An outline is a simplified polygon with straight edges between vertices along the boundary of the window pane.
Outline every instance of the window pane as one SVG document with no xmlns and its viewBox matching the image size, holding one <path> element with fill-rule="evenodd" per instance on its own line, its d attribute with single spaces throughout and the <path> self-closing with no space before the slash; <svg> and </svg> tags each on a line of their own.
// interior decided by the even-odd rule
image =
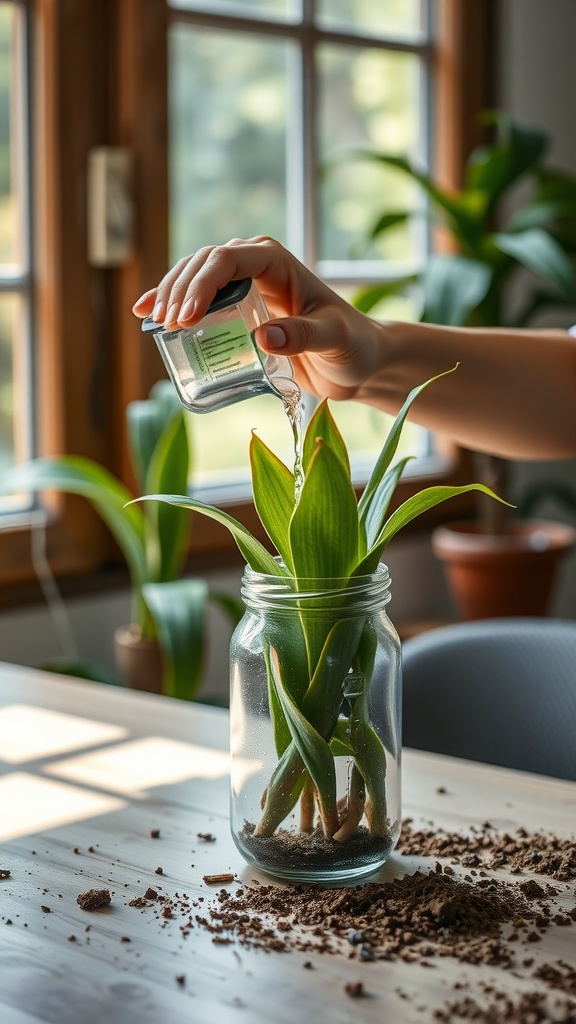
<svg viewBox="0 0 576 1024">
<path fill-rule="evenodd" d="M 245 498 L 250 489 L 249 448 L 252 430 L 256 431 L 261 440 L 292 470 L 294 462 L 294 441 L 289 422 L 280 399 L 270 395 L 256 397 L 204 416 L 190 415 L 189 422 L 192 442 L 193 460 L 191 482 L 193 489 L 207 488 L 211 495 L 210 500 L 217 501 L 216 490 L 222 490 L 224 498 L 228 500 L 234 497 L 234 488 L 238 488 L 238 497 Z"/>
<path fill-rule="evenodd" d="M 417 237 L 409 226 L 405 224 L 387 232 L 370 248 L 358 246 L 369 230 L 383 212 L 414 208 L 416 194 L 412 185 L 399 174 L 371 161 L 352 160 L 348 155 L 355 149 L 374 149 L 389 155 L 412 154 L 419 148 L 419 85 L 421 69 L 419 59 L 412 54 L 329 45 L 320 49 L 319 143 L 321 164 L 327 169 L 320 177 L 320 220 L 319 231 L 320 259 L 325 260 L 350 260 L 357 257 L 398 261 L 414 260 L 417 256 Z"/>
<path fill-rule="evenodd" d="M 173 27 L 170 38 L 171 261 L 175 260 L 201 246 L 225 241 L 234 236 L 243 237 L 265 232 L 284 241 L 286 233 L 286 139 L 289 43 L 256 36 L 205 29 L 181 24 Z"/>
<path fill-rule="evenodd" d="M 277 20 L 295 20 L 300 17 L 301 7 L 301 0 L 169 0 L 169 6 L 182 10 L 191 10 L 222 14 L 253 17 L 269 18 Z"/>
<path fill-rule="evenodd" d="M 22 329 L 26 319 L 22 301 L 18 295 L 6 293 L 0 296 L 0 478 L 3 470 L 17 462 L 30 457 L 30 446 L 31 426 L 28 412 L 30 404 L 21 400 L 27 392 L 27 382 L 28 370 L 26 358 L 26 347 L 22 342 Z"/>
<path fill-rule="evenodd" d="M 20 179 L 21 163 L 17 143 L 19 136 L 15 122 L 15 104 L 18 94 L 15 72 L 16 67 L 15 54 L 16 35 L 19 25 L 21 12 L 10 3 L 0 3 L 0 264 L 21 264 L 24 256 Z"/>
<path fill-rule="evenodd" d="M 412 38 L 418 37 L 422 32 L 425 0 L 317 0 L 318 20 L 324 28 L 348 29 L 364 34 L 397 36 Z"/>
</svg>

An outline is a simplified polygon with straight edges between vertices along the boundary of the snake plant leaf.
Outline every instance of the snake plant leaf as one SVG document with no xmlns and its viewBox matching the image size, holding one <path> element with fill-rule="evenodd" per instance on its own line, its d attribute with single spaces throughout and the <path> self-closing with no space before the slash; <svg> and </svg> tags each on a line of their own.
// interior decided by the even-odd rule
<svg viewBox="0 0 576 1024">
<path fill-rule="evenodd" d="M 420 279 L 419 275 L 415 274 L 411 274 L 385 282 L 359 289 L 355 294 L 353 300 L 354 306 L 362 312 L 369 313 L 379 303 L 390 297 L 404 294 L 409 286 L 417 283 Z"/>
<path fill-rule="evenodd" d="M 52 489 L 80 495 L 89 500 L 110 530 L 128 563 L 132 577 L 140 584 L 147 579 L 147 568 L 144 517 L 141 510 L 128 505 L 134 496 L 111 473 L 88 458 L 77 456 L 63 456 L 58 458 L 40 458 L 10 469 L 3 474 L 1 489 L 4 493 L 13 493 L 20 490 L 39 491 Z"/>
<path fill-rule="evenodd" d="M 393 537 L 407 524 L 429 509 L 453 497 L 472 491 L 479 491 L 505 504 L 510 505 L 485 485 L 477 483 L 467 485 L 451 486 L 444 485 L 427 488 L 412 496 L 395 510 L 385 524 L 379 536 L 366 556 L 353 571 L 352 576 L 368 575 L 376 570 L 381 554 Z"/>
<path fill-rule="evenodd" d="M 182 414 L 182 408 L 171 382 L 162 380 L 154 385 L 147 400 L 130 401 L 126 409 L 126 420 L 130 453 L 134 471 L 141 493 L 147 489 L 146 478 L 147 470 L 158 442 L 168 423 L 177 414 Z"/>
<path fill-rule="evenodd" d="M 573 264 L 560 245 L 553 237 L 541 228 L 533 228 L 519 232 L 497 233 L 492 236 L 495 246 L 501 251 L 529 269 L 536 272 L 556 286 L 563 297 L 569 302 L 576 302 L 576 277 Z"/>
<path fill-rule="evenodd" d="M 196 511 L 225 526 L 231 534 L 245 560 L 254 571 L 270 575 L 286 577 L 288 573 L 255 537 L 242 524 L 220 509 L 197 500 L 186 495 L 166 494 L 149 494 L 132 500 L 133 502 L 150 501 L 159 501 Z"/>
<path fill-rule="evenodd" d="M 319 438 L 323 440 L 335 455 L 337 455 L 345 469 L 348 476 L 350 476 L 350 465 L 348 453 L 345 443 L 329 408 L 327 400 L 323 400 L 316 408 L 310 420 L 306 431 L 303 448 L 303 464 L 304 474 L 308 472 L 309 465 L 316 448 L 316 443 Z"/>
<path fill-rule="evenodd" d="M 466 324 L 472 312 L 487 294 L 492 280 L 492 271 L 486 264 L 458 255 L 441 254 L 433 256 L 428 260 L 422 280 L 424 297 L 421 321 L 429 323 L 435 323 L 451 326 Z"/>
<path fill-rule="evenodd" d="M 314 658 L 315 669 L 309 686 L 302 703 L 302 711 L 319 732 L 324 736 L 330 735 L 335 727 L 342 701 L 343 687 L 358 649 L 364 623 L 356 617 L 346 617 L 345 606 L 342 610 L 342 618 L 335 622 L 327 637 L 325 625 L 319 640 Z"/>
<path fill-rule="evenodd" d="M 374 501 L 380 501 L 378 495 L 379 489 L 396 453 L 406 419 L 414 401 L 431 383 L 455 371 L 459 364 L 417 386 L 410 391 L 395 419 L 389 431 L 384 445 L 358 503 L 358 509 L 361 522 L 365 528 L 368 518 L 371 514 L 371 507 Z"/>
<path fill-rule="evenodd" d="M 289 526 L 294 507 L 295 487 L 294 476 L 279 458 L 253 432 L 250 447 L 250 457 L 254 504 L 259 517 L 267 533 L 288 569 L 292 572 L 292 561 L 289 538 Z"/>
<path fill-rule="evenodd" d="M 205 649 L 205 619 L 208 596 L 208 587 L 204 580 L 193 578 L 185 578 L 176 580 L 144 584 L 143 595 L 154 622 L 161 646 L 163 661 L 163 690 L 166 695 L 192 701 L 199 689 L 203 672 Z"/>
<path fill-rule="evenodd" d="M 345 577 L 349 575 L 358 558 L 358 522 L 356 496 L 349 477 L 340 459 L 323 440 L 319 439 L 309 465 L 299 499 L 290 524 L 290 544 L 295 578 L 324 578 Z"/>
<path fill-rule="evenodd" d="M 181 573 L 185 562 L 190 526 L 190 517 L 186 510 L 179 507 L 157 502 L 147 508 L 147 546 L 152 578 L 159 581 L 176 579 Z M 187 489 L 190 464 L 190 447 L 184 412 L 180 410 L 166 422 L 150 458 L 145 483 L 145 491 L 151 493 L 183 493 Z"/>
<path fill-rule="evenodd" d="M 407 463 L 412 460 L 415 456 L 407 456 L 391 467 L 387 471 L 380 481 L 369 502 L 365 507 L 365 514 L 361 518 L 361 522 L 365 530 L 366 544 L 367 551 L 373 546 L 384 524 L 390 503 Z"/>
<path fill-rule="evenodd" d="M 317 790 L 324 830 L 327 835 L 333 835 L 338 826 L 338 817 L 336 809 L 336 780 L 334 759 L 329 745 L 315 729 L 292 701 L 284 687 L 277 654 L 274 648 L 270 649 L 270 657 L 273 682 L 296 748 Z"/>
</svg>

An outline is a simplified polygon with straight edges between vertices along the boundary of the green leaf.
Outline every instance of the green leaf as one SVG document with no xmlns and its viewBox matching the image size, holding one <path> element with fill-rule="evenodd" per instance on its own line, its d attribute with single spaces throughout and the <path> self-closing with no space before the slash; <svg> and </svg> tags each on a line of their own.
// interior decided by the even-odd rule
<svg viewBox="0 0 576 1024">
<path fill-rule="evenodd" d="M 351 303 L 361 312 L 368 313 L 379 303 L 388 298 L 404 294 L 409 286 L 417 283 L 421 280 L 418 274 L 410 274 L 393 280 L 384 282 L 361 289 L 355 293 Z"/>
<path fill-rule="evenodd" d="M 411 214 L 407 211 L 393 211 L 382 214 L 373 226 L 370 232 L 370 237 L 373 241 L 382 234 L 391 229 L 405 223 L 410 220 Z"/>
<path fill-rule="evenodd" d="M 317 439 L 322 439 L 340 460 L 348 476 L 350 476 L 350 466 L 348 454 L 345 443 L 328 406 L 327 400 L 323 400 L 316 408 L 310 420 L 306 431 L 303 448 L 303 469 L 306 474 L 316 447 Z"/>
<path fill-rule="evenodd" d="M 372 525 L 375 519 L 381 514 L 380 510 L 383 506 L 387 496 L 388 483 L 384 483 L 385 475 L 396 453 L 401 437 L 403 427 L 411 407 L 416 398 L 433 382 L 455 371 L 458 365 L 430 379 L 411 390 L 396 417 L 389 431 L 384 445 L 358 503 L 358 509 L 360 516 L 360 524 L 366 535 L 372 534 Z"/>
<path fill-rule="evenodd" d="M 134 499 L 133 502 L 150 501 L 161 501 L 196 511 L 223 525 L 229 530 L 245 560 L 254 571 L 270 575 L 286 577 L 287 573 L 257 539 L 239 522 L 223 511 L 185 495 L 163 494 L 151 494 Z"/>
<path fill-rule="evenodd" d="M 250 458 L 254 503 L 259 517 L 267 533 L 283 560 L 288 569 L 292 571 L 292 559 L 289 540 L 289 526 L 295 503 L 295 489 L 294 476 L 277 456 L 253 432 L 250 447 Z"/>
<path fill-rule="evenodd" d="M 505 504 L 510 505 L 483 484 L 475 483 L 461 486 L 447 486 L 443 485 L 427 488 L 406 500 L 390 517 L 383 528 L 378 538 L 366 556 L 353 571 L 352 576 L 358 576 L 370 574 L 376 570 L 382 552 L 395 535 L 410 522 L 429 509 L 450 498 L 472 491 L 479 491 Z"/>
<path fill-rule="evenodd" d="M 167 402 L 159 398 L 155 399 L 149 398 L 145 400 L 131 401 L 126 408 L 126 422 L 130 452 L 134 471 L 140 491 L 144 491 L 146 487 L 146 479 L 150 462 L 160 437 L 166 426 L 178 410 L 172 406 L 168 408 Z M 178 407 L 182 408 L 176 399 Z"/>
<path fill-rule="evenodd" d="M 176 579 L 181 574 L 186 558 L 190 528 L 190 518 L 185 509 L 157 502 L 147 509 L 147 541 L 150 567 L 155 566 L 154 578 L 160 581 Z M 147 471 L 145 485 L 146 491 L 153 493 L 179 493 L 187 490 L 190 464 L 190 449 L 184 413 L 180 409 L 177 414 L 172 416 L 165 425 L 152 452 Z"/>
<path fill-rule="evenodd" d="M 524 175 L 533 170 L 543 158 L 549 143 L 548 135 L 540 130 L 517 124 L 507 115 L 501 112 L 487 112 L 483 118 L 484 122 L 498 125 L 499 139 L 495 145 L 478 147 L 470 156 L 467 166 L 465 180 L 465 190 L 476 190 L 484 192 L 486 196 L 486 214 L 490 213 L 506 189 Z"/>
<path fill-rule="evenodd" d="M 376 490 L 366 508 L 366 514 L 361 518 L 366 534 L 366 546 L 369 550 L 375 542 L 382 528 L 391 501 L 406 465 L 415 456 L 407 456 L 388 469 L 380 481 Z"/>
<path fill-rule="evenodd" d="M 115 538 L 128 564 L 133 579 L 138 586 L 148 578 L 148 570 L 145 546 L 144 517 L 141 510 L 130 506 L 133 495 L 111 474 L 92 460 L 79 456 L 63 456 L 59 458 L 41 458 L 10 469 L 4 473 L 0 490 L 4 492 L 55 490 L 81 495 L 90 501 Z"/>
<path fill-rule="evenodd" d="M 496 247 L 519 263 L 553 283 L 568 302 L 576 302 L 576 278 L 574 268 L 566 253 L 550 234 L 538 227 L 515 233 L 497 233 L 492 237 Z"/>
<path fill-rule="evenodd" d="M 398 170 L 405 174 L 419 184 L 435 205 L 448 219 L 452 232 L 461 243 L 473 246 L 476 242 L 478 231 L 478 215 L 473 206 L 469 204 L 467 196 L 454 192 L 449 192 L 441 188 L 430 175 L 416 168 L 404 157 L 392 156 L 369 151 L 362 151 L 356 155 Z"/>
<path fill-rule="evenodd" d="M 433 256 L 427 262 L 423 277 L 424 307 L 421 319 L 424 322 L 455 326 L 466 325 L 472 312 L 487 294 L 492 278 L 490 266 L 463 256 L 446 254 Z"/>
<path fill-rule="evenodd" d="M 336 780 L 334 760 L 329 745 L 312 726 L 292 701 L 284 688 L 276 650 L 270 648 L 272 679 L 296 748 L 317 790 L 325 833 L 332 836 L 338 827 L 338 818 L 336 810 Z"/>
<path fill-rule="evenodd" d="M 339 458 L 321 438 L 316 444 L 316 450 L 310 461 L 298 504 L 295 509 L 290 526 L 290 542 L 295 576 L 300 579 L 344 577 L 348 576 L 358 557 L 358 523 L 356 497 L 349 477 Z"/>
<path fill-rule="evenodd" d="M 205 651 L 205 616 L 208 597 L 208 587 L 204 580 L 187 578 L 161 583 L 148 583 L 143 588 L 144 597 L 154 621 L 161 646 L 163 662 L 163 688 L 166 695 L 191 701 L 197 693 L 201 681 Z"/>
<path fill-rule="evenodd" d="M 516 233 L 531 228 L 550 224 L 565 218 L 576 218 L 576 197 L 566 200 L 544 200 L 531 202 L 514 212 L 509 223 L 509 232 Z"/>
</svg>

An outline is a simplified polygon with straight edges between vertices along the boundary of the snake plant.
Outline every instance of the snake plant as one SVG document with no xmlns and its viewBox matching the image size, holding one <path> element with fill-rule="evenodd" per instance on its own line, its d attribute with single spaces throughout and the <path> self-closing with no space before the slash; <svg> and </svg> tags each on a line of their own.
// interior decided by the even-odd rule
<svg viewBox="0 0 576 1024">
<path fill-rule="evenodd" d="M 195 510 L 227 526 L 248 565 L 257 572 L 279 577 L 298 593 L 301 579 L 308 588 L 312 579 L 354 580 L 374 573 L 387 546 L 399 530 L 423 512 L 452 497 L 474 489 L 496 497 L 490 489 L 481 484 L 429 487 L 414 495 L 390 513 L 390 501 L 408 459 L 394 461 L 403 425 L 413 401 L 432 380 L 411 390 L 390 431 L 369 480 L 358 501 L 352 484 L 347 449 L 325 400 L 318 406 L 306 430 L 303 448 L 304 480 L 296 498 L 294 473 L 253 433 L 250 452 L 254 502 L 259 517 L 278 554 L 272 554 L 240 523 L 224 511 L 184 495 L 150 494 L 143 499 Z M 305 790 L 315 792 L 325 833 L 340 840 L 337 808 L 335 802 L 335 757 L 342 753 L 342 738 L 335 732 L 342 695 L 341 681 L 355 661 L 370 662 L 369 642 L 351 623 L 343 607 L 342 619 L 331 625 L 327 636 L 309 635 L 319 628 L 314 617 L 302 617 L 301 634 L 282 655 L 271 645 L 268 662 L 269 698 L 278 760 L 263 797 L 262 817 L 256 828 L 256 835 L 272 835 Z M 359 738 L 355 749 L 348 751 L 363 782 L 371 830 L 379 834 L 385 829 L 386 815 L 381 780 L 385 756 L 383 745 L 369 723 L 367 706 L 349 734 Z"/>
</svg>

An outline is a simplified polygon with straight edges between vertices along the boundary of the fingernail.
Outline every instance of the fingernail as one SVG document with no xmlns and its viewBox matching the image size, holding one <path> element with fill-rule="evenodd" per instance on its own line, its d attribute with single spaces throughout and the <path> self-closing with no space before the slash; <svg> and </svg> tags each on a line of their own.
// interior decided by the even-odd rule
<svg viewBox="0 0 576 1024">
<path fill-rule="evenodd" d="M 153 310 L 152 317 L 156 322 L 162 323 L 164 319 L 165 307 L 164 302 L 160 301 L 156 303 L 156 304 Z"/>
<path fill-rule="evenodd" d="M 273 349 L 278 349 L 283 347 L 287 344 L 287 339 L 284 330 L 278 326 L 273 325 L 269 327 L 265 328 L 265 338 L 267 347 Z"/>
<path fill-rule="evenodd" d="M 168 326 L 177 323 L 178 319 L 179 306 L 176 302 L 169 307 L 164 323 L 165 326 Z"/>
<path fill-rule="evenodd" d="M 196 301 L 192 298 L 187 300 L 181 309 L 178 318 L 179 322 L 185 321 L 193 316 L 196 306 Z"/>
</svg>

